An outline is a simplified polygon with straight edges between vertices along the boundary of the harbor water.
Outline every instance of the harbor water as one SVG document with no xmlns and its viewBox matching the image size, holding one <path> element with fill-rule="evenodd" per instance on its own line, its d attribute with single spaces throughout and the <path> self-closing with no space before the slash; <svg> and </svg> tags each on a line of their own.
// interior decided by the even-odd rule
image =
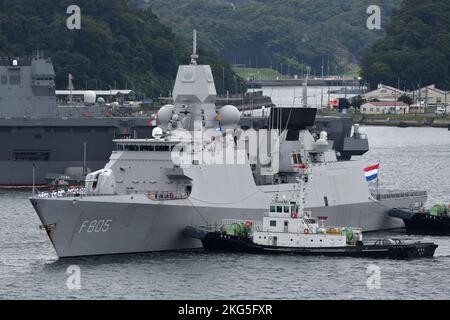
<svg viewBox="0 0 450 320">
<path fill-rule="evenodd" d="M 78 258 L 58 260 L 45 232 L 39 229 L 39 221 L 28 200 L 31 192 L 0 190 L 0 299 L 227 299 L 450 299 L 450 237 L 408 236 L 403 231 L 366 234 L 366 238 L 395 237 L 406 239 L 420 239 L 436 242 L 439 246 L 433 259 L 408 261 L 288 256 L 268 256 L 237 254 L 206 254 L 202 252 L 171 252 Z M 361 131 L 368 134 L 371 151 L 362 158 L 369 164 L 381 163 L 379 188 L 428 190 L 429 196 L 429 205 L 439 202 L 450 203 L 450 132 L 443 129 L 427 128 L 362 127 Z M 80 271 L 80 289 L 68 289 L 68 266 L 78 266 Z"/>
</svg>

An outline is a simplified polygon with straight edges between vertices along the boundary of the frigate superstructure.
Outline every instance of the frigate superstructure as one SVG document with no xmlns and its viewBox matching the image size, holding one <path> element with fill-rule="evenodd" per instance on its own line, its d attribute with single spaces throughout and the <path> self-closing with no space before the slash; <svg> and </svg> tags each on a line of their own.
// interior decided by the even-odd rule
<svg viewBox="0 0 450 320">
<path fill-rule="evenodd" d="M 180 66 L 173 91 L 173 105 L 166 105 L 158 112 L 158 128 L 153 139 L 115 139 L 117 147 L 104 169 L 88 174 L 84 190 L 41 193 L 29 198 L 59 257 L 145 252 L 199 248 L 202 242 L 183 236 L 185 226 L 203 225 L 227 219 L 260 221 L 275 195 L 291 199 L 300 193 L 305 193 L 308 210 L 314 214 L 327 215 L 330 225 L 350 225 L 369 231 L 402 227 L 401 222 L 387 216 L 387 212 L 393 207 L 406 207 L 426 200 L 426 193 L 415 192 L 372 194 L 364 174 L 365 163 L 358 161 L 339 161 L 325 131 L 315 138 L 307 128 L 314 124 L 316 109 L 304 108 L 271 111 L 269 129 L 264 137 L 259 129 L 257 145 L 251 143 L 254 132 L 244 131 L 239 127 L 240 113 L 234 106 L 225 106 L 217 110 L 215 106 L 216 91 L 210 65 L 197 65 L 197 55 L 194 49 L 190 64 Z M 299 170 L 308 168 L 310 180 L 306 189 L 298 188 Z M 255 156 L 254 151 L 266 143 L 268 148 Z"/>
<path fill-rule="evenodd" d="M 0 58 L 0 150 L 0 185 L 6 186 L 31 185 L 33 180 L 33 167 L 37 184 L 47 184 L 46 175 L 51 173 L 60 174 L 82 174 L 83 170 L 94 171 L 103 168 L 115 145 L 112 140 L 119 137 L 150 137 L 153 126 L 149 126 L 149 117 L 111 117 L 108 108 L 95 100 L 91 103 L 59 105 L 56 98 L 55 83 L 55 73 L 51 59 L 37 55 L 31 58 Z"/>
</svg>

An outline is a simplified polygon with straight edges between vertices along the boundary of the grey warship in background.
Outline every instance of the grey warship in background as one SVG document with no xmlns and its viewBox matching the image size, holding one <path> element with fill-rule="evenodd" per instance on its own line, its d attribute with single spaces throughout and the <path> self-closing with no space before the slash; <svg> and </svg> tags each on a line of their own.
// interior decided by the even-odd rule
<svg viewBox="0 0 450 320">
<path fill-rule="evenodd" d="M 35 181 L 38 185 L 47 183 L 46 176 L 53 173 L 57 175 L 61 174 L 83 176 L 83 172 L 95 171 L 103 167 L 114 147 L 113 139 L 123 137 L 138 137 L 142 138 L 150 136 L 153 128 L 149 126 L 149 118 L 141 117 L 109 117 L 107 108 L 93 101 L 84 104 L 58 105 L 55 93 L 55 73 L 51 60 L 36 56 L 29 59 L 0 59 L 0 185 L 7 186 L 32 185 L 34 164 L 35 168 Z"/>
<path fill-rule="evenodd" d="M 273 170 L 264 161 L 250 162 L 246 146 L 243 152 L 233 152 L 226 155 L 231 157 L 227 164 L 209 164 L 198 160 L 214 153 L 224 145 L 225 141 L 232 142 L 243 132 L 239 125 L 240 113 L 234 106 L 225 106 L 219 109 L 215 106 L 216 90 L 210 66 L 197 64 L 195 48 L 190 65 L 180 65 L 173 91 L 174 105 L 166 105 L 157 113 L 161 132 L 153 139 L 116 139 L 117 147 L 104 169 L 89 174 L 86 179 L 85 191 L 75 190 L 36 194 L 30 200 L 59 257 L 145 252 L 200 248 L 201 241 L 185 237 L 182 233 L 186 226 L 212 224 L 225 219 L 234 219 L 246 221 L 261 221 L 265 211 L 276 195 L 289 199 L 305 191 L 307 208 L 314 215 L 328 216 L 330 225 L 353 225 L 367 231 L 397 228 L 403 225 L 401 221 L 388 217 L 386 212 L 395 207 L 406 207 L 426 200 L 426 192 L 415 192 L 372 194 L 366 181 L 363 169 L 366 164 L 358 161 L 339 161 L 324 131 L 316 139 L 307 128 L 314 124 L 317 109 L 303 108 L 271 111 L 269 129 L 281 129 L 279 140 L 274 147 L 279 147 L 279 154 L 268 153 L 269 163 L 279 160 L 279 170 Z M 210 129 L 218 134 L 210 139 L 187 142 L 175 133 L 179 128 L 194 134 L 200 129 Z M 181 145 L 184 155 L 193 156 L 192 161 L 175 164 L 173 158 L 174 150 Z M 298 181 L 304 177 L 307 169 L 310 180 L 306 189 L 299 189 Z M 291 117 L 291 112 L 296 112 L 296 117 Z M 200 122 L 201 128 L 195 127 Z"/>
</svg>

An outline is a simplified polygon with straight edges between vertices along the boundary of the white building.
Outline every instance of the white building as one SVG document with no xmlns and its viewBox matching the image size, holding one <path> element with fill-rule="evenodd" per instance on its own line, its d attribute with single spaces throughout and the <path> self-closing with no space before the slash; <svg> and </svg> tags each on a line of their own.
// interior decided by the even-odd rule
<svg viewBox="0 0 450 320">
<path fill-rule="evenodd" d="M 402 102 L 394 101 L 382 101 L 380 102 L 367 102 L 361 106 L 361 113 L 364 114 L 406 114 L 410 113 L 410 109 L 408 105 Z"/>
<path fill-rule="evenodd" d="M 400 97 L 406 94 L 404 91 L 388 86 L 381 84 L 379 84 L 377 89 L 373 91 L 366 93 L 362 96 L 363 99 L 367 101 L 377 100 L 382 101 L 397 101 L 399 97 Z"/>
<path fill-rule="evenodd" d="M 427 107 L 431 107 L 435 108 L 437 107 L 444 106 L 447 101 L 447 106 L 450 105 L 450 95 L 448 95 L 448 92 L 439 89 L 434 85 L 427 86 L 413 92 L 414 97 L 413 98 L 414 100 L 419 102 Z"/>
</svg>

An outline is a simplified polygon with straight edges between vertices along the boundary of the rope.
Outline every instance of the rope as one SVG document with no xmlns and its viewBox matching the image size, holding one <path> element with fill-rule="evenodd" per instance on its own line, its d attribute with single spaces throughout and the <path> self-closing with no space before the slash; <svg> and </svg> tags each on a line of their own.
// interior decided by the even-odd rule
<svg viewBox="0 0 450 320">
<path fill-rule="evenodd" d="M 189 198 L 189 196 L 187 199 L 191 205 L 197 213 L 204 221 L 207 225 L 208 223 L 208 222 L 203 216 L 200 212 L 191 201 Z"/>
</svg>

